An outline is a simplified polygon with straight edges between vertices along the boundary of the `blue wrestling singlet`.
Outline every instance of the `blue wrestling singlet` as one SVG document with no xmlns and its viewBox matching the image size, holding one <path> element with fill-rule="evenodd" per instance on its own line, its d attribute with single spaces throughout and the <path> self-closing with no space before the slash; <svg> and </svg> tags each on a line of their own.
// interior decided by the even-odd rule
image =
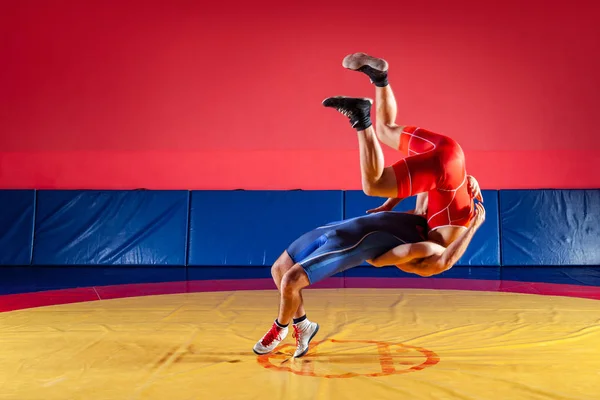
<svg viewBox="0 0 600 400">
<path fill-rule="evenodd" d="M 307 274 L 311 284 L 361 264 L 365 261 L 382 255 L 396 246 L 406 243 L 414 243 L 426 240 L 428 228 L 425 218 L 411 214 L 396 212 L 381 212 L 346 220 L 331 223 L 304 234 L 291 244 L 286 251 L 294 262 L 300 264 Z"/>
</svg>

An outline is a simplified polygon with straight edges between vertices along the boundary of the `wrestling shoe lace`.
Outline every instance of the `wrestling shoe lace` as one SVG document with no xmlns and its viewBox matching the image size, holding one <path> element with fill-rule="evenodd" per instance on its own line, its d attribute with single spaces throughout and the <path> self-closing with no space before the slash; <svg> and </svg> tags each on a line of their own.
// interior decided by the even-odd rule
<svg viewBox="0 0 600 400">
<path fill-rule="evenodd" d="M 341 107 L 337 108 L 336 109 L 336 110 L 346 117 L 351 118 L 353 117 L 353 113 L 349 110 Z"/>
<path fill-rule="evenodd" d="M 281 330 L 278 326 L 274 324 L 261 340 L 261 344 L 264 346 L 268 346 L 275 340 L 282 340 L 279 335 Z"/>
<path fill-rule="evenodd" d="M 300 345 L 302 341 L 302 336 L 303 332 L 297 325 L 293 325 L 294 331 L 292 335 L 292 337 L 296 339 L 296 347 L 298 348 Z"/>
</svg>

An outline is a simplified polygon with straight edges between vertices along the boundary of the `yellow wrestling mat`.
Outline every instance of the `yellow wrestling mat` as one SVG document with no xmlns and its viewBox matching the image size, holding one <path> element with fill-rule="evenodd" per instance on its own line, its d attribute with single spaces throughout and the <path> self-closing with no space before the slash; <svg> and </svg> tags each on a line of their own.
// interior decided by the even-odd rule
<svg viewBox="0 0 600 400">
<path fill-rule="evenodd" d="M 469 399 L 485 400 L 548 399 L 600 399 L 600 302 L 586 299 L 489 292 L 405 289 L 305 290 L 307 316 L 321 325 L 313 347 L 303 359 L 288 359 L 294 350 L 291 332 L 274 355 L 258 357 L 252 351 L 253 345 L 269 328 L 276 316 L 278 297 L 275 291 L 219 292 L 152 296 L 44 307 L 0 314 L 1 349 L 0 378 L 0 399 L 31 400 L 74 399 L 156 399 L 167 400 L 190 399 Z"/>
</svg>

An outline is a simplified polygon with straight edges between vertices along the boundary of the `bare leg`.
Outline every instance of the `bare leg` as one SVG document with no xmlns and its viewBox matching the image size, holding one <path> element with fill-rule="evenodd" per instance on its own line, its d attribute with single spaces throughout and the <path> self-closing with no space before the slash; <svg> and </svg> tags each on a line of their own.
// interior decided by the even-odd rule
<svg viewBox="0 0 600 400">
<path fill-rule="evenodd" d="M 399 149 L 399 139 L 403 128 L 396 125 L 397 107 L 396 101 L 393 93 L 388 81 L 388 63 L 383 59 L 370 56 L 364 53 L 355 53 L 345 57 L 342 63 L 345 68 L 352 70 L 361 72 L 367 75 L 376 87 L 376 106 L 377 128 L 377 134 L 379 138 L 384 144 L 397 150 Z"/>
<path fill-rule="evenodd" d="M 382 87 L 375 87 L 376 91 L 376 115 L 377 121 L 387 126 L 391 126 L 395 125 L 397 114 L 397 105 L 396 100 L 390 85 Z"/>
<path fill-rule="evenodd" d="M 364 98 L 353 98 L 341 96 L 327 98 L 323 102 L 324 107 L 333 108 L 350 119 L 351 126 L 357 130 L 359 145 L 361 174 L 363 191 L 369 196 L 388 197 L 396 197 L 398 193 L 395 173 L 393 167 L 385 167 L 383 153 L 370 119 L 372 100 Z"/>
<path fill-rule="evenodd" d="M 276 285 L 281 294 L 281 282 L 283 277 L 294 265 L 292 260 L 286 251 L 284 251 L 274 264 L 271 269 L 271 274 Z M 306 314 L 305 310 L 303 306 L 303 300 L 301 295 L 301 300 L 297 310 L 293 316 L 294 319 L 300 318 Z"/>
<path fill-rule="evenodd" d="M 306 314 L 306 312 L 303 305 L 303 297 L 302 290 L 300 290 L 300 304 L 296 312 L 293 316 L 294 319 L 296 319 L 300 318 Z"/>
<path fill-rule="evenodd" d="M 267 354 L 273 351 L 288 334 L 288 326 L 292 318 L 297 319 L 294 323 L 293 328 L 296 339 L 296 350 L 293 357 L 302 357 L 308 350 L 310 342 L 319 329 L 319 325 L 307 319 L 303 308 L 302 289 L 310 284 L 307 275 L 301 265 L 293 263 L 286 250 L 273 265 L 271 272 L 280 294 L 280 306 L 277 319 L 273 324 L 270 330 L 254 345 L 253 350 L 256 354 Z"/>
<path fill-rule="evenodd" d="M 360 158 L 361 174 L 363 191 L 368 195 L 372 196 L 387 197 L 397 197 L 397 184 L 394 170 L 390 167 L 386 168 L 384 162 L 384 155 L 372 125 L 363 131 L 358 131 L 358 135 Z"/>
<path fill-rule="evenodd" d="M 255 352 L 264 353 L 272 351 L 283 338 L 281 332 L 287 333 L 287 327 L 293 317 L 299 318 L 304 314 L 299 312 L 302 302 L 302 289 L 310 284 L 308 277 L 302 266 L 297 263 L 285 273 L 280 282 L 280 291 L 281 295 L 279 312 L 277 320 L 269 332 L 265 336 L 270 343 L 263 343 L 263 338 L 255 347 Z M 293 357 L 301 357 L 308 352 L 310 342 L 319 330 L 319 324 L 310 321 L 304 316 L 302 320 L 294 322 L 293 328 L 296 341 L 296 350 Z"/>
<path fill-rule="evenodd" d="M 382 87 L 376 87 L 376 115 L 377 133 L 379 140 L 388 146 L 398 151 L 400 147 L 400 138 L 403 128 L 404 127 L 395 124 L 397 113 L 397 104 L 392 90 L 390 85 Z"/>
<path fill-rule="evenodd" d="M 302 289 L 310 284 L 307 276 L 302 266 L 296 264 L 285 274 L 281 281 L 281 299 L 279 313 L 277 320 L 281 325 L 285 326 L 289 324 L 295 312 L 299 307 L 302 301 L 301 290 Z"/>
</svg>

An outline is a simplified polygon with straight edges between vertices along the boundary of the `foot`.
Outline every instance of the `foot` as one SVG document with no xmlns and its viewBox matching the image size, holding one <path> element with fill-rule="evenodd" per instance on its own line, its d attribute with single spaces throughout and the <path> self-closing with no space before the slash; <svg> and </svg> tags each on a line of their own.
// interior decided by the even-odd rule
<svg viewBox="0 0 600 400">
<path fill-rule="evenodd" d="M 350 122 L 353 128 L 357 129 L 358 131 L 365 130 L 372 125 L 370 117 L 370 112 L 373 101 L 367 98 L 355 98 L 340 96 L 327 98 L 322 102 L 325 107 L 333 108 L 350 119 Z"/>
<path fill-rule="evenodd" d="M 254 352 L 259 355 L 267 354 L 273 351 L 279 344 L 287 335 L 288 331 L 288 327 L 282 328 L 275 323 L 274 323 L 270 330 L 265 334 L 261 340 L 256 343 L 253 349 Z"/>
<path fill-rule="evenodd" d="M 345 57 L 342 63 L 343 67 L 348 69 L 365 73 L 376 86 L 383 87 L 388 85 L 387 77 L 388 63 L 383 59 L 370 56 L 364 53 L 355 53 Z"/>
<path fill-rule="evenodd" d="M 293 325 L 295 333 L 293 334 L 296 339 L 296 350 L 293 357 L 298 358 L 304 356 L 308 352 L 310 343 L 313 338 L 317 333 L 319 329 L 319 325 L 317 323 L 306 320 L 296 325 L 296 324 Z"/>
</svg>

